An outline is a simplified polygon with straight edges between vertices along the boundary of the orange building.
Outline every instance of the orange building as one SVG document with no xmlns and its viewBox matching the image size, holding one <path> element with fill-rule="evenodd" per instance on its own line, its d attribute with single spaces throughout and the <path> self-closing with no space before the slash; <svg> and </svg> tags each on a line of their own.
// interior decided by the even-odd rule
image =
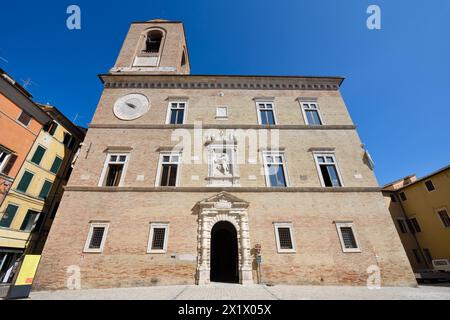
<svg viewBox="0 0 450 320">
<path fill-rule="evenodd" d="M 0 206 L 3 201 L 11 185 L 20 169 L 44 124 L 50 121 L 50 117 L 33 102 L 31 94 L 11 78 L 4 70 L 0 69 Z"/>
</svg>

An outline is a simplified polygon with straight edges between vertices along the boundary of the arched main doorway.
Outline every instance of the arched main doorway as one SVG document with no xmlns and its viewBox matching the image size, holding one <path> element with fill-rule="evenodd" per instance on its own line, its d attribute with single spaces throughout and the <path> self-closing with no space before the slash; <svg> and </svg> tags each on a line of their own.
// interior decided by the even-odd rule
<svg viewBox="0 0 450 320">
<path fill-rule="evenodd" d="M 210 278 L 212 282 L 239 283 L 239 266 L 238 245 L 237 232 L 235 228 L 231 223 L 223 221 L 224 222 L 218 222 L 213 228 L 211 234 L 211 273 Z"/>
</svg>

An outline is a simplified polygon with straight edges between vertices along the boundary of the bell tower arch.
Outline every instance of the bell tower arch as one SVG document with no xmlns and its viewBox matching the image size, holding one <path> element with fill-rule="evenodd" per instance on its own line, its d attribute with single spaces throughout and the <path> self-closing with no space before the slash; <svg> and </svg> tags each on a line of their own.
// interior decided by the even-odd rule
<svg viewBox="0 0 450 320">
<path fill-rule="evenodd" d="M 113 74 L 121 73 L 138 74 L 190 74 L 190 66 L 183 23 L 182 22 L 157 19 L 145 22 L 134 22 L 131 26 L 114 67 L 109 71 Z"/>
</svg>

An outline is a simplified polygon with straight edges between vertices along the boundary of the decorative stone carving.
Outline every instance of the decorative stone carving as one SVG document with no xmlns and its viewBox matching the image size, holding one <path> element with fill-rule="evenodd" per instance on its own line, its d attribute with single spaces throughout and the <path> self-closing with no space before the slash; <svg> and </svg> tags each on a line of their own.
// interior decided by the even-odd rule
<svg viewBox="0 0 450 320">
<path fill-rule="evenodd" d="M 199 211 L 198 230 L 198 261 L 196 281 L 198 285 L 205 285 L 210 283 L 211 263 L 210 258 L 211 232 L 216 223 L 226 221 L 230 223 L 236 228 L 238 241 L 239 271 L 240 284 L 253 284 L 253 279 L 250 237 L 248 219 L 248 203 L 226 192 L 223 192 L 215 196 L 200 202 L 197 205 Z"/>
</svg>

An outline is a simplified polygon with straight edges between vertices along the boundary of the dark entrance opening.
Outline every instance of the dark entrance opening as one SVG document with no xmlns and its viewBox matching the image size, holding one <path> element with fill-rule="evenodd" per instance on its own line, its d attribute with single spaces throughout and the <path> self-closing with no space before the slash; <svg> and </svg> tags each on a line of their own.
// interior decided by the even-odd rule
<svg viewBox="0 0 450 320">
<path fill-rule="evenodd" d="M 234 226 L 228 222 L 219 222 L 213 227 L 211 235 L 211 273 L 210 278 L 212 282 L 235 283 L 239 283 L 238 256 L 238 249 L 237 232 Z"/>
</svg>

